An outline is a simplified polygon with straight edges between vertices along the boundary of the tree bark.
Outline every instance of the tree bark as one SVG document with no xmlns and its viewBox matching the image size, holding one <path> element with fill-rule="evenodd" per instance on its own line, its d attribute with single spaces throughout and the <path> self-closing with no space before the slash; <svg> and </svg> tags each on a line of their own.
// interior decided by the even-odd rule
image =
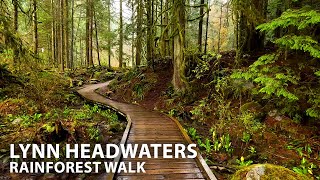
<svg viewBox="0 0 320 180">
<path fill-rule="evenodd" d="M 135 30 L 133 30 L 132 33 L 132 38 L 131 53 L 132 67 L 135 67 L 135 61 L 134 63 L 135 57 L 134 59 L 135 54 L 134 50 L 136 49 L 134 49 L 135 45 Z M 131 19 L 132 23 L 133 26 L 134 24 L 134 20 L 135 22 L 134 16 L 135 18 L 134 7 L 134 1 L 132 1 L 131 5 L 132 15 Z"/>
<path fill-rule="evenodd" d="M 120 0 L 120 20 L 119 35 L 119 67 L 122 68 L 123 64 L 123 19 L 122 4 L 123 0 Z"/>
<path fill-rule="evenodd" d="M 64 71 L 65 65 L 65 56 L 64 45 L 65 47 L 64 40 L 64 35 L 65 37 L 64 30 L 64 9 L 63 11 L 64 7 L 64 0 L 60 0 L 60 52 L 61 66 L 61 70 Z"/>
<path fill-rule="evenodd" d="M 208 35 L 209 21 L 209 17 L 210 7 L 209 0 L 207 0 L 207 7 L 208 5 L 207 11 L 206 26 L 205 41 L 205 46 L 204 53 L 207 54 L 208 44 Z"/>
<path fill-rule="evenodd" d="M 69 70 L 71 67 L 69 56 L 69 21 L 68 14 L 69 16 L 68 9 L 68 0 L 65 0 L 64 3 L 63 9 L 64 13 L 63 12 L 64 16 L 63 19 L 64 19 L 63 23 L 64 21 L 64 56 L 65 54 L 64 58 L 66 63 L 66 66 Z"/>
<path fill-rule="evenodd" d="M 92 13 L 93 9 L 93 4 L 92 0 L 87 0 L 86 13 L 86 59 L 87 67 L 92 67 L 94 66 L 93 59 L 92 49 L 93 41 L 92 43 L 93 25 L 93 17 Z"/>
<path fill-rule="evenodd" d="M 202 42 L 203 26 L 203 22 L 204 6 L 205 0 L 201 0 L 201 4 L 200 11 L 199 15 L 201 16 L 199 21 L 198 34 L 198 49 L 201 54 L 202 50 Z"/>
<path fill-rule="evenodd" d="M 151 65 L 152 55 L 152 43 L 153 45 L 152 36 L 152 17 L 151 13 L 152 9 L 152 5 L 151 0 L 147 0 L 146 2 L 147 2 L 146 6 L 147 10 L 147 38 L 146 36 L 147 40 L 147 61 L 149 67 Z"/>
<path fill-rule="evenodd" d="M 185 39 L 185 25 L 186 21 L 185 14 L 185 0 L 174 0 L 173 6 L 174 18 L 174 24 L 176 28 L 176 32 L 174 36 L 174 42 L 173 40 L 174 50 L 174 54 L 173 61 L 174 71 L 172 83 L 176 91 L 185 91 L 186 87 L 185 74 L 185 61 L 184 57 Z"/>
<path fill-rule="evenodd" d="M 53 0 L 51 0 L 51 14 L 52 18 L 51 27 L 51 59 L 54 66 L 56 66 L 57 63 L 56 62 L 56 34 L 55 30 L 56 32 L 56 24 L 55 17 L 56 19 L 55 10 L 55 1 Z"/>
<path fill-rule="evenodd" d="M 95 11 L 94 12 L 94 24 L 95 34 L 96 38 L 95 36 L 96 42 L 96 47 L 97 55 L 98 65 L 101 66 L 100 55 L 99 45 L 98 32 L 97 19 Z"/>
<path fill-rule="evenodd" d="M 36 57 L 38 56 L 38 26 L 37 11 L 37 1 L 35 0 L 33 0 L 33 37 L 34 49 L 33 51 Z"/>
<path fill-rule="evenodd" d="M 18 0 L 13 0 L 14 12 L 14 22 L 13 20 L 14 33 L 17 34 L 18 32 Z M 17 63 L 19 56 L 19 51 L 17 47 L 14 47 L 13 50 L 14 56 L 13 61 L 14 59 L 14 64 Z"/>
<path fill-rule="evenodd" d="M 108 23 L 108 30 L 107 28 L 109 35 L 111 32 L 111 12 L 110 8 L 111 4 L 111 0 L 108 0 L 107 9 L 108 17 L 107 22 L 108 20 L 107 25 Z M 107 38 L 108 48 L 108 65 L 110 69 L 111 67 L 111 39 L 110 34 Z"/>
<path fill-rule="evenodd" d="M 73 69 L 74 67 L 74 37 L 75 39 L 74 30 L 74 0 L 72 0 L 71 5 L 71 40 L 70 55 L 70 68 Z"/>
<path fill-rule="evenodd" d="M 220 12 L 219 23 L 218 38 L 218 53 L 220 53 L 221 43 L 221 35 L 222 21 L 223 5 L 221 5 L 220 8 Z"/>
<path fill-rule="evenodd" d="M 141 62 L 141 58 L 142 44 L 142 26 L 143 10 L 143 4 L 142 0 L 138 0 L 137 11 L 137 29 L 136 46 L 136 66 L 140 66 Z"/>
</svg>

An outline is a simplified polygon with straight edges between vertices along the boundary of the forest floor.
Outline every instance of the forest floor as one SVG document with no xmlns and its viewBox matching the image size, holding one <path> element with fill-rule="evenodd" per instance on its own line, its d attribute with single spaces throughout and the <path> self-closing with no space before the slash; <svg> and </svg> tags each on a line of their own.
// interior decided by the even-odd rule
<svg viewBox="0 0 320 180">
<path fill-rule="evenodd" d="M 210 83 L 204 78 L 199 80 L 195 80 L 190 83 L 190 87 L 196 87 L 188 94 L 175 94 L 171 82 L 173 71 L 170 64 L 163 63 L 156 66 L 155 71 L 145 68 L 134 69 L 116 77 L 115 81 L 111 82 L 110 86 L 99 90 L 100 94 L 105 95 L 112 99 L 119 101 L 139 104 L 148 109 L 164 112 L 177 118 L 187 131 L 194 142 L 198 144 L 203 156 L 216 175 L 220 179 L 229 179 L 235 171 L 251 164 L 255 164 L 268 163 L 283 166 L 290 169 L 301 170 L 301 174 L 307 174 L 310 178 L 319 176 L 320 154 L 320 130 L 318 124 L 301 124 L 280 113 L 277 109 L 266 110 L 259 104 L 247 96 L 243 95 L 240 99 L 230 96 L 226 99 L 219 99 L 212 89 L 204 88 L 203 84 Z M 221 57 L 222 66 L 227 71 L 233 63 L 234 57 L 232 53 L 226 53 Z M 260 118 L 258 122 L 251 117 L 256 116 Z M 216 117 L 223 117 L 226 119 L 220 119 Z M 236 93 L 231 91 L 230 94 Z M 251 112 L 247 114 L 244 112 Z"/>
<path fill-rule="evenodd" d="M 54 144 L 59 143 L 61 148 L 65 144 L 94 144 L 119 143 L 126 125 L 125 118 L 110 109 L 87 102 L 76 93 L 75 88 L 84 84 L 100 81 L 106 81 L 114 77 L 114 73 L 110 72 L 106 69 L 94 69 L 70 71 L 62 74 L 54 71 L 45 70 L 32 72 L 19 75 L 14 75 L 3 66 L 1 72 L 3 73 L 0 79 L 0 84 L 1 88 L 0 95 L 0 172 L 2 179 L 73 179 L 77 178 L 84 179 L 95 179 L 101 174 L 70 174 L 64 173 L 60 174 L 50 173 L 43 174 L 39 173 L 23 174 L 9 174 L 9 164 L 10 160 L 9 151 L 10 144 Z M 26 159 L 15 159 L 16 162 L 53 161 L 79 161 L 79 159 L 66 159 L 64 155 L 60 154 L 60 159 L 32 159 L 31 157 Z M 104 162 L 105 159 L 97 160 L 98 161 Z M 85 162 L 88 160 L 80 160 Z"/>
</svg>

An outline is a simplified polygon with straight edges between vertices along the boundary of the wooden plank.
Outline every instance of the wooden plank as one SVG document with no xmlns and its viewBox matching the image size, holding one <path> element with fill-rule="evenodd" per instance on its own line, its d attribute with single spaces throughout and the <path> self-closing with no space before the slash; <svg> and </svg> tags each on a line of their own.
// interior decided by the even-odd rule
<svg viewBox="0 0 320 180">
<path fill-rule="evenodd" d="M 164 174 L 182 174 L 197 173 L 201 173 L 200 169 L 198 168 L 189 168 L 187 169 L 184 168 L 180 169 L 157 169 L 145 171 L 147 172 L 142 174 L 146 174 L 153 175 Z M 130 173 L 119 173 L 122 175 L 130 175 Z"/>
<path fill-rule="evenodd" d="M 157 162 L 164 163 L 162 162 L 175 163 L 197 163 L 193 160 L 195 159 L 183 158 L 164 158 L 161 156 L 157 157 L 159 158 L 145 158 L 147 157 L 139 158 L 128 158 L 122 159 L 122 162 L 131 162 L 129 161 L 136 162 L 149 162 L 147 163 Z"/>
<path fill-rule="evenodd" d="M 165 141 L 164 140 L 170 141 L 171 140 L 183 141 L 183 137 L 179 136 L 171 136 L 173 137 L 167 136 L 130 136 L 129 140 L 134 141 L 134 140 L 143 141 L 161 140 Z"/>
<path fill-rule="evenodd" d="M 143 131 L 133 130 L 129 132 L 130 136 L 135 135 L 140 136 L 155 135 L 161 136 L 164 135 L 182 136 L 180 132 L 174 131 L 165 131 L 167 132 L 161 131 Z"/>
<path fill-rule="evenodd" d="M 157 175 L 137 175 L 127 176 L 121 175 L 117 176 L 117 179 L 120 180 L 145 180 L 162 179 L 171 179 L 175 180 L 184 179 L 204 179 L 204 178 L 201 173 L 191 174 L 192 173 L 188 174 L 175 174 Z"/>
<path fill-rule="evenodd" d="M 146 162 L 144 166 L 145 171 L 146 170 L 150 170 L 166 168 L 171 169 L 193 168 L 197 168 L 199 167 L 195 164 L 197 163 L 165 163 L 167 162 L 159 163 L 152 163 Z M 135 164 L 134 162 L 131 167 L 135 170 L 136 170 L 137 166 L 136 162 Z M 126 162 L 127 168 L 130 162 Z"/>
</svg>

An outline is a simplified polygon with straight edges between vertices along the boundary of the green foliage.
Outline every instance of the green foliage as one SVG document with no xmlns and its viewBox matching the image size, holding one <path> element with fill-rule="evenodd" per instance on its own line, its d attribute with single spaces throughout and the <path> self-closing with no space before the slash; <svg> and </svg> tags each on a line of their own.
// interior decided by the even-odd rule
<svg viewBox="0 0 320 180">
<path fill-rule="evenodd" d="M 223 135 L 219 137 L 217 135 L 215 131 L 213 131 L 212 134 L 213 145 L 214 151 L 219 152 L 221 150 L 222 150 L 229 154 L 230 156 L 233 153 L 234 149 L 232 147 L 231 139 L 229 134 Z"/>
<path fill-rule="evenodd" d="M 97 142 L 101 140 L 102 136 L 101 137 L 101 133 L 99 129 L 99 128 L 92 126 L 90 127 L 89 127 L 87 131 L 88 131 L 89 136 L 90 140 L 95 140 Z"/>
<path fill-rule="evenodd" d="M 300 111 L 300 107 L 296 104 L 298 100 L 303 99 L 307 95 L 309 106 L 305 111 L 306 115 L 313 118 L 320 118 L 319 99 L 317 93 L 312 93 L 312 88 L 302 90 L 304 89 L 291 88 L 297 86 L 300 82 L 300 75 L 298 71 L 293 69 L 283 61 L 288 61 L 287 57 L 287 53 L 289 50 L 305 52 L 314 58 L 320 58 L 320 46 L 316 36 L 315 38 L 314 29 L 320 24 L 320 14 L 319 12 L 308 7 L 304 7 L 304 8 L 292 10 L 290 9 L 284 12 L 280 17 L 276 18 L 269 22 L 259 25 L 256 29 L 269 34 L 279 30 L 285 30 L 283 35 L 273 41 L 280 49 L 279 53 L 271 54 L 267 54 L 262 56 L 247 69 L 238 70 L 230 76 L 234 79 L 243 79 L 253 82 L 256 86 L 251 90 L 252 95 L 263 95 L 263 99 L 276 102 L 276 105 L 283 108 L 280 112 L 285 113 L 298 120 L 299 120 L 301 116 L 298 112 Z M 275 1 L 270 4 L 278 9 L 282 2 L 279 1 Z M 319 71 L 315 71 L 315 75 L 320 76 Z"/>
<path fill-rule="evenodd" d="M 254 162 L 251 160 L 249 160 L 245 161 L 244 157 L 242 155 L 239 161 L 239 159 L 236 159 L 236 161 L 240 167 L 245 167 L 250 165 Z"/>
<path fill-rule="evenodd" d="M 238 118 L 239 125 L 241 125 L 245 127 L 245 128 L 249 133 L 246 132 L 243 134 L 242 141 L 250 141 L 251 137 L 251 134 L 253 134 L 259 131 L 260 132 L 262 132 L 264 128 L 264 126 L 259 120 L 255 119 L 255 118 L 252 113 L 243 113 L 239 115 Z"/>
<path fill-rule="evenodd" d="M 245 143 L 249 143 L 251 140 L 251 134 L 244 132 L 243 131 L 243 135 L 241 140 Z"/>
<path fill-rule="evenodd" d="M 23 115 L 19 117 L 16 118 L 20 118 L 22 119 L 21 124 L 24 127 L 29 127 L 35 125 L 33 124 L 39 122 L 42 116 L 42 114 L 39 114 L 37 113 L 31 116 L 29 115 Z"/>
<path fill-rule="evenodd" d="M 305 52 L 308 52 L 311 56 L 316 58 L 320 58 L 320 47 L 319 43 L 310 36 L 303 36 L 291 35 L 287 35 L 275 40 L 275 43 L 281 47 L 288 48 L 292 50 L 301 50 Z"/>
<path fill-rule="evenodd" d="M 136 83 L 133 88 L 133 93 L 134 97 L 136 97 L 140 100 L 142 100 L 144 97 L 144 88 L 143 84 L 139 83 Z"/>
<path fill-rule="evenodd" d="M 197 65 L 192 72 L 193 72 L 196 79 L 200 79 L 208 75 L 211 65 L 210 65 L 213 61 L 221 58 L 221 55 L 213 52 L 208 52 L 208 54 L 204 55 L 200 58 L 196 58 L 197 64 Z"/>
<path fill-rule="evenodd" d="M 256 154 L 257 152 L 255 147 L 251 146 L 249 148 L 249 152 L 252 154 Z"/>
<path fill-rule="evenodd" d="M 278 66 L 270 66 L 278 59 L 278 55 L 274 54 L 269 54 L 260 57 L 257 61 L 252 64 L 247 71 L 241 71 L 235 72 L 230 76 L 235 79 L 241 79 L 250 80 L 258 85 L 256 90 L 257 92 L 265 95 L 264 98 L 268 100 L 271 96 L 282 97 L 291 102 L 299 100 L 299 99 L 294 93 L 290 92 L 287 88 L 290 84 L 298 84 L 299 77 L 294 74 L 290 69 L 284 67 Z"/>
<path fill-rule="evenodd" d="M 54 125 L 50 123 L 51 124 L 47 123 L 43 125 L 42 128 L 46 131 L 44 132 L 51 133 L 55 131 L 55 126 Z"/>
<path fill-rule="evenodd" d="M 278 18 L 274 19 L 270 22 L 259 25 L 257 28 L 258 29 L 262 31 L 273 31 L 280 27 L 282 28 L 286 28 L 291 26 L 295 27 L 299 30 L 305 29 L 306 28 L 311 27 L 320 23 L 320 13 L 314 10 L 309 10 L 309 8 L 305 7 L 306 8 L 298 9 L 294 10 L 290 9 L 285 12 Z"/>
<path fill-rule="evenodd" d="M 309 162 L 303 157 L 301 161 L 299 166 L 297 167 L 293 167 L 293 171 L 294 171 L 299 174 L 307 175 L 308 174 L 313 175 L 313 170 L 317 168 L 318 167 L 314 164 Z"/>
<path fill-rule="evenodd" d="M 309 98 L 308 103 L 312 105 L 311 107 L 306 110 L 306 114 L 310 117 L 316 118 L 320 118 L 320 98 L 318 93 L 316 92 L 311 92 Z"/>
<path fill-rule="evenodd" d="M 205 148 L 207 154 L 208 152 L 208 154 L 212 151 L 213 145 L 211 143 L 210 139 L 206 138 L 205 142 L 203 144 L 200 139 L 200 141 L 198 141 L 199 146 Z"/>
<path fill-rule="evenodd" d="M 187 132 L 191 137 L 191 139 L 195 141 L 199 139 L 200 139 L 200 137 L 197 133 L 197 130 L 195 128 L 191 127 L 192 128 L 188 128 Z"/>
<path fill-rule="evenodd" d="M 212 111 L 210 107 L 210 102 L 209 104 L 208 99 L 202 99 L 201 101 L 200 99 L 199 105 L 193 107 L 193 109 L 189 112 L 193 115 L 192 116 L 191 118 L 198 121 L 198 122 L 202 122 L 203 123 L 208 118 L 208 114 Z"/>
</svg>

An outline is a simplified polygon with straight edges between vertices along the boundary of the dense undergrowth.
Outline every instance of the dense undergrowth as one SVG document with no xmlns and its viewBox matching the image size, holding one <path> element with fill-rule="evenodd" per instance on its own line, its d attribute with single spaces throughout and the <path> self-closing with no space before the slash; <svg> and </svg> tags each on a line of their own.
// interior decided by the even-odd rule
<svg viewBox="0 0 320 180">
<path fill-rule="evenodd" d="M 168 63 L 157 66 L 154 72 L 141 69 L 134 69 L 118 77 L 111 87 L 114 92 L 113 97 L 128 101 L 134 101 L 148 108 L 161 110 L 179 119 L 194 142 L 196 142 L 207 162 L 214 170 L 218 177 L 229 177 L 237 170 L 252 164 L 269 163 L 283 166 L 292 170 L 296 173 L 311 179 L 320 179 L 320 146 L 319 142 L 320 108 L 319 94 L 320 90 L 319 65 L 320 50 L 319 39 L 315 32 L 320 21 L 320 14 L 309 7 L 286 11 L 279 17 L 267 23 L 259 25 L 257 29 L 265 33 L 267 41 L 274 44 L 260 52 L 237 53 L 229 52 L 221 55 L 210 52 L 204 55 L 192 54 L 186 54 L 186 75 L 188 83 L 187 90 L 183 92 L 175 92 L 171 84 L 172 70 L 164 70 L 160 67 L 168 67 Z M 280 36 L 274 35 L 278 29 L 287 29 Z M 126 93 L 116 90 L 126 88 Z"/>
<path fill-rule="evenodd" d="M 53 71 L 45 70 L 29 72 L 12 73 L 7 66 L 1 64 L 0 75 L 0 142 L 0 154 L 1 174 L 6 174 L 12 178 L 18 178 L 13 174 L 8 174 L 8 164 L 11 160 L 9 157 L 9 150 L 10 144 L 26 143 L 45 144 L 54 144 L 58 143 L 62 145 L 68 143 L 85 143 L 89 144 L 102 143 L 119 143 L 124 129 L 126 125 L 121 116 L 115 112 L 104 107 L 89 103 L 80 97 L 72 87 L 78 86 L 91 81 L 104 81 L 113 77 L 114 73 L 110 72 L 106 69 L 94 69 L 70 71 L 63 74 Z M 55 175 L 51 174 L 50 177 L 59 178 L 75 175 L 65 175 L 67 174 Z M 55 161 L 66 161 L 65 157 L 61 154 L 60 159 L 55 159 Z M 15 161 L 22 161 L 22 159 L 16 159 Z M 68 161 L 77 161 L 72 159 L 68 159 Z M 33 158 L 29 161 L 35 161 Z M 87 176 L 83 174 L 78 176 Z M 40 174 L 35 176 L 42 176 Z"/>
<path fill-rule="evenodd" d="M 263 64 L 268 56 L 262 56 L 256 63 L 251 55 L 242 61 L 249 65 L 242 68 L 233 68 L 234 53 L 226 53 L 221 56 L 212 54 L 208 56 L 196 57 L 192 60 L 197 62 L 188 74 L 190 88 L 184 93 L 175 93 L 170 81 L 171 74 L 170 70 L 163 70 L 161 65 L 153 71 L 141 68 L 131 70 L 119 76 L 111 84 L 110 89 L 115 93 L 110 96 L 124 101 L 138 103 L 148 108 L 160 110 L 179 119 L 194 142 L 197 143 L 209 165 L 215 169 L 218 176 L 227 177 L 233 174 L 237 169 L 259 163 L 270 163 L 284 166 L 302 175 L 319 178 L 320 151 L 319 126 L 319 117 L 314 113 L 310 113 L 312 108 L 319 108 L 316 97 L 319 93 L 319 80 L 312 69 L 308 65 L 302 66 L 298 72 L 294 63 L 289 63 L 280 57 L 271 63 Z M 289 54 L 287 58 L 297 58 L 296 54 Z M 256 71 L 263 69 L 264 75 Z M 285 74 L 285 72 L 293 74 L 291 75 Z"/>
</svg>

